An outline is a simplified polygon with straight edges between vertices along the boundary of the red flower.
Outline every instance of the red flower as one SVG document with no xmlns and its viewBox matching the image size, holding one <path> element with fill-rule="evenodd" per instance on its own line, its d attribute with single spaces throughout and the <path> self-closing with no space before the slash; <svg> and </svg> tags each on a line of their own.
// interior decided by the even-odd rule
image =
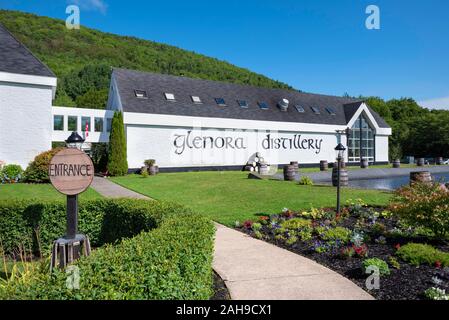
<svg viewBox="0 0 449 320">
<path fill-rule="evenodd" d="M 269 217 L 267 216 L 262 216 L 258 218 L 262 221 L 266 221 L 269 220 Z"/>
<path fill-rule="evenodd" d="M 243 225 L 245 229 L 251 229 L 253 224 L 253 222 L 249 220 L 248 220 L 244 222 Z"/>
<path fill-rule="evenodd" d="M 398 250 L 402 247 L 401 246 L 399 243 L 395 245 L 396 250 Z"/>
<path fill-rule="evenodd" d="M 435 263 L 435 267 L 437 268 L 441 268 L 442 266 L 442 265 L 441 261 L 437 260 Z"/>
</svg>

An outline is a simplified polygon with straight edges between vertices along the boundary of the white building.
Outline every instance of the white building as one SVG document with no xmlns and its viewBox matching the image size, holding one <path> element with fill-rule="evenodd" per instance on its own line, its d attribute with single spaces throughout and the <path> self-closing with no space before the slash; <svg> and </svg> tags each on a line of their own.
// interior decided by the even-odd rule
<svg viewBox="0 0 449 320">
<path fill-rule="evenodd" d="M 317 165 L 322 160 L 335 161 L 335 147 L 339 141 L 348 146 L 347 162 L 360 162 L 361 156 L 373 163 L 388 163 L 388 140 L 392 130 L 381 117 L 362 101 L 346 98 L 303 93 L 295 91 L 263 88 L 120 69 L 113 69 L 108 108 L 124 112 L 125 131 L 127 136 L 128 160 L 130 168 L 140 168 L 145 159 L 155 159 L 164 170 L 195 169 L 216 169 L 225 168 L 240 169 L 258 151 L 268 163 L 281 165 L 296 161 L 303 165 Z"/>
<path fill-rule="evenodd" d="M 335 161 L 335 147 L 339 141 L 348 147 L 347 162 L 359 162 L 362 157 L 373 163 L 388 163 L 388 139 L 391 134 L 391 129 L 380 116 L 362 101 L 347 98 L 310 94 L 287 90 L 271 89 L 119 69 L 113 69 L 107 110 L 52 107 L 57 80 L 53 73 L 4 28 L 0 25 L 0 131 L 0 161 L 17 164 L 25 168 L 36 155 L 51 148 L 52 141 L 64 141 L 72 131 L 77 131 L 85 137 L 87 143 L 108 142 L 111 120 L 115 111 L 123 111 L 127 144 L 129 169 L 140 169 L 145 159 L 155 159 L 163 170 L 241 169 L 254 154 L 260 152 L 268 163 L 282 165 L 296 160 L 302 165 L 318 165 L 321 160 Z"/>
<path fill-rule="evenodd" d="M 52 101 L 54 97 L 57 83 L 56 75 L 18 41 L 0 24 L 0 160 L 9 163 L 20 164 L 24 169 L 38 153 L 51 149 L 52 129 Z"/>
</svg>

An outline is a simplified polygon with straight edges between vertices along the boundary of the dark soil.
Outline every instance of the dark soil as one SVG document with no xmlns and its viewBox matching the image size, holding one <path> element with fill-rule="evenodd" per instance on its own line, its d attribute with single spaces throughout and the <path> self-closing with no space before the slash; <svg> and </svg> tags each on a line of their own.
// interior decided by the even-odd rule
<svg viewBox="0 0 449 320">
<path fill-rule="evenodd" d="M 366 280 L 369 275 L 363 273 L 362 267 L 362 263 L 365 258 L 352 257 L 350 258 L 343 258 L 336 252 L 332 252 L 318 253 L 311 249 L 312 240 L 307 242 L 299 241 L 292 245 L 288 245 L 282 240 L 276 240 L 273 232 L 264 225 L 261 231 L 264 240 L 275 245 L 309 258 L 339 273 L 352 281 L 366 291 L 379 300 L 420 300 L 424 299 L 424 291 L 432 287 L 438 287 L 449 292 L 449 272 L 432 266 L 424 265 L 417 267 L 413 266 L 402 261 L 396 257 L 400 265 L 400 269 L 396 269 L 390 266 L 391 275 L 380 277 L 380 290 L 370 290 L 366 289 Z M 378 244 L 373 240 L 365 243 L 368 247 L 368 258 L 376 257 L 386 261 L 392 256 L 395 257 L 396 249 L 397 244 L 403 245 L 409 242 L 430 244 L 443 251 L 449 252 L 449 245 L 446 241 L 431 240 L 424 237 L 420 238 L 410 238 L 398 237 L 390 238 L 386 237 L 387 244 Z M 357 219 L 352 217 L 348 217 L 338 225 L 353 229 Z M 387 219 L 379 219 L 378 221 L 382 223 L 389 229 L 395 227 L 395 222 Z M 443 280 L 443 283 L 437 286 L 431 279 L 436 276 Z M 250 230 L 243 229 L 237 229 L 254 237 L 254 233 Z"/>
<path fill-rule="evenodd" d="M 210 300 L 218 300 L 216 301 L 223 300 L 231 300 L 229 292 L 224 282 L 218 274 L 214 272 L 213 276 L 214 286 L 214 293 Z"/>
</svg>

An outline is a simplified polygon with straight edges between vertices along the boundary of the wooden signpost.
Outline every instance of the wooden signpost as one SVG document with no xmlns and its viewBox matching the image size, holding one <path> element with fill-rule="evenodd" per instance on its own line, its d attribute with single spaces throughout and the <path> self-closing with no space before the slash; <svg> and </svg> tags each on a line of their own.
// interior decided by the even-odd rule
<svg viewBox="0 0 449 320">
<path fill-rule="evenodd" d="M 77 227 L 78 225 L 78 195 L 86 190 L 91 185 L 94 175 L 94 166 L 89 156 L 82 151 L 74 148 L 66 148 L 57 153 L 51 160 L 49 167 L 49 175 L 52 185 L 61 193 L 67 196 L 67 230 L 65 236 L 55 241 L 53 246 L 51 264 L 52 270 L 59 263 L 59 268 L 63 268 L 75 260 L 79 258 L 82 247 L 84 256 L 90 255 L 90 243 L 88 237 L 78 233 Z"/>
</svg>

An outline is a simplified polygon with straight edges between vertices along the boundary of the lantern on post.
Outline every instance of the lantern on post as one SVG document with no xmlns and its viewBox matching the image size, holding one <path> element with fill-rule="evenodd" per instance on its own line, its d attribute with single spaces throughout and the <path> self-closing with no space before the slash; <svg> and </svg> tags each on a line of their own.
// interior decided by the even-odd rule
<svg viewBox="0 0 449 320">
<path fill-rule="evenodd" d="M 344 162 L 346 148 L 341 144 L 343 143 L 339 143 L 335 149 L 337 157 L 337 214 L 340 214 L 341 209 L 340 206 L 340 196 L 341 182 L 340 184 L 341 164 L 343 160 Z"/>
<path fill-rule="evenodd" d="M 50 162 L 49 171 L 49 175 L 51 183 L 59 192 L 67 196 L 67 223 L 65 236 L 55 241 L 52 248 L 51 269 L 59 265 L 60 268 L 64 268 L 75 260 L 79 258 L 81 254 L 88 256 L 91 252 L 89 237 L 78 233 L 78 195 L 83 192 L 89 187 L 93 180 L 94 172 L 94 167 L 92 161 L 88 155 L 81 150 L 84 139 L 74 131 L 66 141 L 67 147 L 54 155 Z"/>
</svg>

